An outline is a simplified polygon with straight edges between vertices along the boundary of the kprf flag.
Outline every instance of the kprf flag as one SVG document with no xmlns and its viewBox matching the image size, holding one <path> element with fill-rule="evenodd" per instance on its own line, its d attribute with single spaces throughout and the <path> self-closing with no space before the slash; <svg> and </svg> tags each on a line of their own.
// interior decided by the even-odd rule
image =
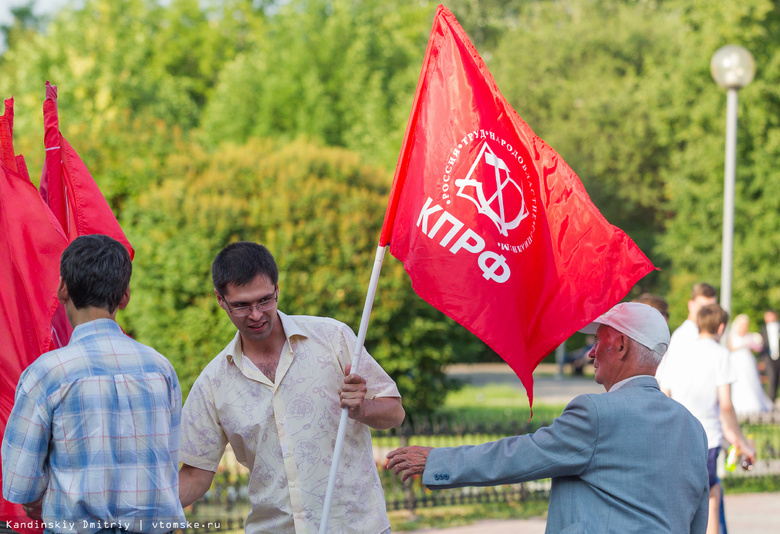
<svg viewBox="0 0 780 534">
<path fill-rule="evenodd" d="M 68 242 L 57 221 L 31 182 L 22 156 L 14 156 L 12 137 L 13 100 L 8 98 L 5 102 L 5 113 L 0 119 L 0 231 L 0 350 L 2 369 L 0 376 L 0 432 L 4 432 L 13 403 L 16 386 L 22 371 L 50 346 L 52 317 L 58 305 L 56 290 L 58 284 L 60 257 Z M 0 524 L 4 526 L 10 521 L 9 526 L 18 532 L 27 533 L 42 532 L 42 527 L 36 527 L 27 517 L 20 505 L 9 503 L 0 497 Z"/>
<path fill-rule="evenodd" d="M 43 106 L 45 159 L 40 186 L 41 197 L 46 201 L 70 242 L 79 236 L 99 233 L 107 235 L 124 244 L 133 259 L 134 251 L 103 195 L 82 160 L 60 132 L 57 105 L 57 88 L 46 81 L 46 99 Z M 60 305 L 52 320 L 52 349 L 67 345 L 72 329 L 63 309 Z"/>
<path fill-rule="evenodd" d="M 380 241 L 403 263 L 419 296 L 481 338 L 510 365 L 524 384 L 532 404 L 533 371 L 541 360 L 572 334 L 622 299 L 636 282 L 655 267 L 624 232 L 608 223 L 590 200 L 578 177 L 556 152 L 541 140 L 507 103 L 465 32 L 448 9 L 438 6 L 394 179 Z"/>
</svg>

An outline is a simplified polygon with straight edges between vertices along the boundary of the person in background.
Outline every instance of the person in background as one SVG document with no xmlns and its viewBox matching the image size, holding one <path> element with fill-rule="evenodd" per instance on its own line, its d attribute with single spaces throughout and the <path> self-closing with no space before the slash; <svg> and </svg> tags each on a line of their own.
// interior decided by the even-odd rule
<svg viewBox="0 0 780 534">
<path fill-rule="evenodd" d="M 633 300 L 633 302 L 643 303 L 653 307 L 659 311 L 668 323 L 669 318 L 669 314 L 668 310 L 669 306 L 665 298 L 659 295 L 651 293 L 643 293 Z"/>
<path fill-rule="evenodd" d="M 719 532 L 722 495 L 721 485 L 717 475 L 716 463 L 723 439 L 736 446 L 749 462 L 754 463 L 756 453 L 752 443 L 748 442 L 741 431 L 731 399 L 731 386 L 735 378 L 730 363 L 729 350 L 718 343 L 728 321 L 728 315 L 717 303 L 701 307 L 696 316 L 700 339 L 687 346 L 685 357 L 674 360 L 668 368 L 669 378 L 663 392 L 687 408 L 702 424 L 707 434 L 708 447 L 709 501 L 709 516 L 707 534 L 715 534 Z"/>
<path fill-rule="evenodd" d="M 760 353 L 765 366 L 765 370 L 768 380 L 768 395 L 774 407 L 780 383 L 780 324 L 777 311 L 769 309 L 764 314 L 765 325 L 761 328 L 761 333 L 763 340 L 763 347 Z"/>
<path fill-rule="evenodd" d="M 661 362 L 656 373 L 656 377 L 662 390 L 667 387 L 666 383 L 671 377 L 667 370 L 671 363 L 679 358 L 685 358 L 687 352 L 686 347 L 697 340 L 699 336 L 699 332 L 696 322 L 697 313 L 703 306 L 717 303 L 717 293 L 713 286 L 706 283 L 698 283 L 692 287 L 690 298 L 687 304 L 689 314 L 685 321 L 672 333 L 669 349 Z"/>
<path fill-rule="evenodd" d="M 772 410 L 773 404 L 763 389 L 753 351 L 760 351 L 763 347 L 761 334 L 754 332 L 749 332 L 749 317 L 743 313 L 735 317 L 731 324 L 728 345 L 730 352 L 731 366 L 735 375 L 735 380 L 732 385 L 731 396 L 736 414 L 740 417 Z"/>
</svg>

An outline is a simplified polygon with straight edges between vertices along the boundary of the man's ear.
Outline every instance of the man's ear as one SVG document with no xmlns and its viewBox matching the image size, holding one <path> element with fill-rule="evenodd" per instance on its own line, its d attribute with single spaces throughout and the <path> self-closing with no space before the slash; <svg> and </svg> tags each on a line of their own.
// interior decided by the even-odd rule
<svg viewBox="0 0 780 534">
<path fill-rule="evenodd" d="M 717 333 L 718 336 L 721 336 L 723 333 L 725 329 L 726 325 L 725 323 L 721 323 L 718 328 Z"/>
<path fill-rule="evenodd" d="M 60 276 L 58 286 L 56 291 L 57 297 L 60 303 L 64 306 L 69 299 L 69 295 L 67 287 L 63 280 Z"/>
<path fill-rule="evenodd" d="M 128 286 L 123 295 L 123 296 L 118 305 L 118 309 L 123 310 L 126 308 L 129 302 L 130 298 L 130 290 L 129 286 Z"/>
<path fill-rule="evenodd" d="M 628 353 L 628 346 L 629 348 L 628 338 L 626 335 L 621 333 L 616 340 L 616 344 L 618 351 L 619 359 L 624 359 Z"/>
</svg>

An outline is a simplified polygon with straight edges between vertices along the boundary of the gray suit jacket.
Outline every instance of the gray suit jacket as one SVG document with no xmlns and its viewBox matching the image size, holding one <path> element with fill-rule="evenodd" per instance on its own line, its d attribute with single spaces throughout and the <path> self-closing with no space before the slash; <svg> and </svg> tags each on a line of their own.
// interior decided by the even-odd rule
<svg viewBox="0 0 780 534">
<path fill-rule="evenodd" d="M 484 445 L 434 449 L 429 454 L 422 482 L 431 489 L 507 484 L 552 477 L 552 484 L 546 533 L 565 533 L 705 533 L 707 520 L 708 479 L 707 468 L 707 439 L 702 425 L 682 405 L 664 396 L 653 377 L 639 377 L 613 393 L 581 395 L 573 400 L 551 426 L 540 429 L 533 434 L 506 438 Z"/>
</svg>

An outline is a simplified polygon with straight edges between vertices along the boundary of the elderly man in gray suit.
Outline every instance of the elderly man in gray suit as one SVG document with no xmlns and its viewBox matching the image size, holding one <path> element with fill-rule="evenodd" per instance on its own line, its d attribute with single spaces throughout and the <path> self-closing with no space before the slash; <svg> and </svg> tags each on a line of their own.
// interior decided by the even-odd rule
<svg viewBox="0 0 780 534">
<path fill-rule="evenodd" d="M 546 478 L 552 478 L 546 533 L 705 533 L 708 507 L 707 439 L 702 425 L 685 408 L 662 393 L 653 375 L 670 342 L 667 322 L 657 310 L 642 303 L 620 303 L 582 331 L 596 334 L 596 342 L 590 354 L 594 359 L 595 381 L 604 386 L 608 393 L 582 395 L 575 398 L 552 424 L 529 435 L 510 437 L 481 445 L 450 448 L 406 447 L 390 452 L 388 467 L 405 480 L 416 474 L 422 474 L 422 482 L 431 489 L 506 484 Z"/>
</svg>

